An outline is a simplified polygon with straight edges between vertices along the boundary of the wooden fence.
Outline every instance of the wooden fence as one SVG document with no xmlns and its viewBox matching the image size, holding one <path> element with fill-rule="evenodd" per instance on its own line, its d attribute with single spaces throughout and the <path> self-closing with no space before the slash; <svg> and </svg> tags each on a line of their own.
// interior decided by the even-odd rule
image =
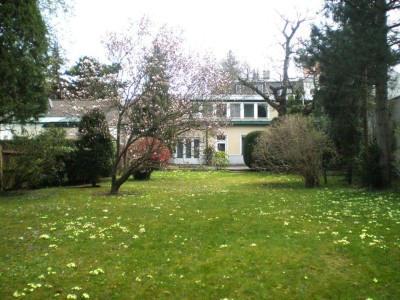
<svg viewBox="0 0 400 300">
<path fill-rule="evenodd" d="M 15 180 L 15 176 L 14 171 L 12 168 L 12 158 L 16 155 L 16 151 L 11 149 L 8 149 L 4 144 L 0 144 L 0 188 L 2 191 L 5 190 L 12 188 Z"/>
</svg>

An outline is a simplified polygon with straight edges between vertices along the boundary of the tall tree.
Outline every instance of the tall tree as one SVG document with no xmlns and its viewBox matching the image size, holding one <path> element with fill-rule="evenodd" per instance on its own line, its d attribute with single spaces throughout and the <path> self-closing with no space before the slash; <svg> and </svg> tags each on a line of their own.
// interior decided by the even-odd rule
<svg viewBox="0 0 400 300">
<path fill-rule="evenodd" d="M 111 173 L 113 150 L 113 142 L 109 130 L 105 114 L 100 109 L 93 109 L 82 116 L 79 126 L 77 146 L 76 161 L 75 163 L 79 163 L 79 166 L 76 166 L 75 171 L 82 170 L 78 173 L 80 177 L 79 179 L 83 181 L 89 181 L 94 188 L 101 176 L 108 177 Z"/>
<path fill-rule="evenodd" d="M 37 117 L 46 111 L 47 105 L 46 85 L 45 78 L 47 65 L 46 60 L 48 45 L 46 37 L 46 27 L 39 10 L 37 1 L 33 0 L 20 1 L 10 0 L 5 0 L 0 3 L 0 123 L 6 123 L 14 120 L 25 121 L 32 117 Z"/>
<path fill-rule="evenodd" d="M 283 116 L 287 114 L 288 109 L 288 103 L 287 98 L 289 89 L 291 89 L 291 84 L 289 76 L 289 70 L 290 62 L 294 53 L 295 53 L 293 44 L 293 40 L 299 28 L 306 19 L 300 17 L 295 21 L 290 20 L 287 18 L 282 17 L 284 22 L 283 28 L 281 32 L 284 38 L 283 42 L 281 44 L 284 54 L 280 84 L 278 87 L 270 85 L 269 84 L 269 88 L 272 92 L 272 98 L 269 91 L 262 91 L 255 85 L 249 77 L 245 78 L 239 77 L 239 81 L 244 85 L 251 89 L 259 95 L 273 108 L 278 112 L 279 116 Z"/>
<path fill-rule="evenodd" d="M 54 43 L 50 48 L 50 51 L 48 59 L 47 78 L 47 86 L 50 99 L 61 99 L 61 93 L 63 81 L 62 77 L 62 73 L 61 69 L 65 62 L 62 56 L 61 49 L 58 43 Z"/>
<path fill-rule="evenodd" d="M 195 118 L 192 113 L 199 104 L 192 100 L 203 98 L 211 93 L 223 78 L 217 67 L 216 59 L 190 53 L 184 47 L 182 38 L 173 31 L 164 26 L 155 30 L 146 18 L 137 24 L 131 24 L 127 30 L 118 33 L 111 33 L 106 37 L 105 45 L 108 51 L 110 60 L 119 67 L 119 72 L 114 76 L 106 76 L 107 82 L 117 88 L 97 101 L 114 108 L 115 116 L 111 122 L 114 127 L 112 132 L 115 139 L 115 152 L 112 169 L 110 194 L 117 194 L 120 188 L 135 171 L 140 170 L 153 158 L 155 152 L 174 143 L 179 135 L 194 128 L 200 128 L 206 124 L 205 118 L 199 119 Z M 92 85 L 86 84 L 71 92 L 71 101 L 84 99 Z M 90 78 L 96 82 L 94 76 L 87 76 Z M 78 106 L 80 101 L 75 101 Z M 143 142 L 148 144 L 143 147 Z"/>
<path fill-rule="evenodd" d="M 245 68 L 244 64 L 239 61 L 234 54 L 230 49 L 226 56 L 221 62 L 221 68 L 227 79 L 227 86 L 222 88 L 224 89 L 220 91 L 215 91 L 215 94 L 222 93 L 232 90 L 232 83 L 237 82 L 238 78 L 244 73 Z"/>
<path fill-rule="evenodd" d="M 117 64 L 106 65 L 108 64 L 102 64 L 94 58 L 85 56 L 79 58 L 75 65 L 65 72 L 65 82 L 62 83 L 65 85 L 62 96 L 64 98 L 78 98 L 88 100 L 95 100 L 102 99 L 117 95 L 117 87 L 112 77 L 118 73 L 120 66 Z"/>
<path fill-rule="evenodd" d="M 314 93 L 328 118 L 328 132 L 335 143 L 339 152 L 343 158 L 346 169 L 346 178 L 350 184 L 352 181 L 356 159 L 360 150 L 362 116 L 363 90 L 365 80 L 363 71 L 366 65 L 363 58 L 358 56 L 348 55 L 348 53 L 356 54 L 360 45 L 355 44 L 353 34 L 349 28 L 333 29 L 329 26 L 324 27 L 322 30 L 314 26 L 311 33 L 311 41 L 300 59 L 308 70 L 316 70 L 319 74 L 319 89 Z"/>
<path fill-rule="evenodd" d="M 117 99 L 118 115 L 116 119 L 116 146 L 117 150 L 112 171 L 111 194 L 117 193 L 122 184 L 137 170 L 141 169 L 158 149 L 173 144 L 179 135 L 192 129 L 204 125 L 204 120 L 196 120 L 192 114 L 195 104 L 194 99 L 198 99 L 210 94 L 215 88 L 219 81 L 219 73 L 215 68 L 215 60 L 191 55 L 184 50 L 181 37 L 165 26 L 153 33 L 148 20 L 142 20 L 138 27 L 131 27 L 126 34 L 111 34 L 106 44 L 111 60 L 121 66 L 121 77 L 124 81 L 124 85 L 120 90 L 122 99 Z M 123 172 L 118 175 L 118 168 L 127 156 L 134 145 L 144 140 L 149 144 L 145 147 L 148 151 L 143 152 L 142 150 L 135 155 L 129 155 L 130 161 L 126 164 Z M 137 28 L 137 33 L 131 31 Z"/>
<path fill-rule="evenodd" d="M 360 0 L 337 0 L 335 1 L 325 1 L 326 12 L 336 24 L 333 29 L 326 26 L 314 35 L 314 46 L 321 51 L 314 57 L 321 75 L 320 80 L 321 85 L 320 96 L 327 98 L 325 102 L 327 107 L 331 106 L 332 110 L 344 112 L 354 110 L 340 126 L 345 127 L 351 124 L 353 133 L 349 132 L 351 138 L 355 138 L 357 122 L 360 119 L 364 130 L 364 147 L 369 143 L 367 132 L 367 116 L 368 96 L 373 95 L 376 122 L 375 137 L 380 153 L 379 164 L 382 170 L 383 186 L 389 186 L 391 182 L 391 167 L 392 130 L 390 124 L 387 92 L 390 67 L 398 62 L 398 54 L 393 50 L 392 46 L 398 43 L 399 39 L 395 29 L 400 26 L 398 19 L 389 25 L 388 18 L 389 12 L 400 8 L 400 0 L 376 0 L 372 1 Z M 375 91 L 374 96 L 371 92 L 373 87 Z M 334 99 L 333 103 L 327 99 Z M 332 113 L 330 117 L 335 118 Z"/>
</svg>

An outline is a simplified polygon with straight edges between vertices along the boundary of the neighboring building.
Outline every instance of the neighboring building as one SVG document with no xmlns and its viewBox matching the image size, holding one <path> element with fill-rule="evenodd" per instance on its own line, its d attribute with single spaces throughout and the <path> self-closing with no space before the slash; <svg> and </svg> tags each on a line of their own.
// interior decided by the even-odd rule
<svg viewBox="0 0 400 300">
<path fill-rule="evenodd" d="M 14 135 L 21 136 L 33 136 L 37 135 L 46 128 L 51 126 L 64 128 L 68 138 L 73 139 L 77 137 L 78 128 L 80 119 L 84 112 L 96 107 L 100 107 L 98 103 L 94 101 L 84 101 L 77 103 L 71 101 L 61 100 L 49 100 L 48 105 L 48 110 L 46 114 L 36 120 L 32 120 L 28 122 L 22 123 L 17 122 L 9 124 L 0 124 L 0 140 L 12 140 Z M 106 110 L 107 119 L 112 120 L 112 113 L 110 109 Z"/>
</svg>

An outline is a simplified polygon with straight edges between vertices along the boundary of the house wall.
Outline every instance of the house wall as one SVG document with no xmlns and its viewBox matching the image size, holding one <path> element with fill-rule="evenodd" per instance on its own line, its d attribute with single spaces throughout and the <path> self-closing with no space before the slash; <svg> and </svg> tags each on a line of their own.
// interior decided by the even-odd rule
<svg viewBox="0 0 400 300">
<path fill-rule="evenodd" d="M 262 131 L 266 129 L 266 125 L 250 126 L 239 125 L 237 126 L 229 126 L 220 128 L 219 132 L 225 136 L 225 140 L 220 140 L 214 135 L 208 134 L 208 137 L 205 132 L 193 131 L 187 133 L 181 137 L 183 148 L 183 150 L 174 152 L 169 163 L 182 165 L 191 164 L 205 164 L 203 152 L 207 144 L 218 150 L 221 145 L 228 154 L 229 162 L 230 165 L 240 165 L 244 164 L 242 151 L 243 143 L 243 138 L 249 133 L 253 131 Z M 194 149 L 194 140 L 196 139 L 200 141 L 199 154 L 200 154 L 197 158 L 193 157 Z M 187 141 L 190 140 L 192 149 L 191 150 L 192 157 L 187 157 L 186 155 Z M 179 151 L 181 155 L 179 156 Z"/>
<path fill-rule="evenodd" d="M 19 136 L 35 136 L 40 133 L 43 129 L 41 125 L 37 124 L 28 123 L 23 125 L 19 124 L 10 124 L 2 125 L 0 129 L 0 140 L 12 140 L 14 135 Z"/>
<path fill-rule="evenodd" d="M 0 126 L 0 140 L 12 140 L 14 135 L 19 136 L 26 136 L 33 137 L 41 133 L 45 128 L 42 123 L 28 123 L 23 125 L 19 124 L 10 124 Z M 66 137 L 69 139 L 75 139 L 77 135 L 77 126 L 73 127 L 62 127 L 66 133 Z"/>
<path fill-rule="evenodd" d="M 263 125 L 258 126 L 235 126 L 227 127 L 222 129 L 226 135 L 226 141 L 227 151 L 229 158 L 229 165 L 237 165 L 244 164 L 243 155 L 243 138 L 249 133 L 253 131 L 263 131 L 267 128 Z"/>
</svg>

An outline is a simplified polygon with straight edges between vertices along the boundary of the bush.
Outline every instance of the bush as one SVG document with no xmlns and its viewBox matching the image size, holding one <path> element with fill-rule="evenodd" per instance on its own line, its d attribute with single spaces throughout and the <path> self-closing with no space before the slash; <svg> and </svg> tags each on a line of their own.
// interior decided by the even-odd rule
<svg viewBox="0 0 400 300">
<path fill-rule="evenodd" d="M 67 183 L 68 179 L 66 168 L 66 162 L 69 158 L 70 154 L 74 151 L 74 147 L 72 143 L 66 139 L 66 134 L 64 130 L 59 128 L 47 128 L 37 136 L 33 138 L 21 137 L 16 137 L 14 143 L 14 148 L 17 154 L 14 160 L 15 180 L 14 188 L 26 187 L 35 188 L 50 186 L 57 186 Z"/>
<path fill-rule="evenodd" d="M 227 165 L 228 167 L 229 161 L 228 156 L 226 152 L 222 151 L 217 151 L 214 156 L 213 159 L 213 164 L 217 169 L 218 170 L 226 167 Z"/>
<path fill-rule="evenodd" d="M 330 142 L 325 135 L 315 129 L 312 118 L 299 115 L 289 115 L 282 118 L 262 134 L 255 145 L 253 154 L 258 166 L 261 161 L 261 165 L 277 172 L 290 173 L 294 172 L 302 175 L 304 179 L 306 187 L 314 187 L 319 186 L 319 176 L 322 171 L 323 157 L 328 152 L 333 151 Z"/>
<path fill-rule="evenodd" d="M 215 153 L 215 149 L 212 147 L 208 145 L 207 145 L 203 152 L 205 163 L 208 166 L 212 164 L 213 158 Z"/>
<path fill-rule="evenodd" d="M 255 161 L 253 157 L 253 150 L 257 140 L 260 136 L 262 133 L 262 131 L 254 131 L 247 134 L 244 139 L 243 151 L 243 155 L 244 163 L 250 168 L 254 167 L 253 166 Z"/>
<path fill-rule="evenodd" d="M 135 164 L 135 161 L 139 158 L 143 159 L 144 155 L 149 157 L 145 157 L 141 164 L 136 167 L 132 174 L 135 180 L 149 180 L 153 171 L 156 170 L 162 169 L 164 165 L 170 160 L 171 155 L 169 149 L 161 144 L 159 140 L 148 137 L 140 140 L 135 143 L 130 147 L 128 152 L 130 156 L 128 158 L 130 164 Z"/>
</svg>

